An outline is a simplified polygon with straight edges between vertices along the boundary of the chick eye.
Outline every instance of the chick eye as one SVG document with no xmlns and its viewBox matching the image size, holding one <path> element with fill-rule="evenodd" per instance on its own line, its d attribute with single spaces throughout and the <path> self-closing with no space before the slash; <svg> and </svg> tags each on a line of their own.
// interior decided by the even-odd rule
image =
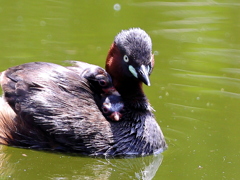
<svg viewBox="0 0 240 180">
<path fill-rule="evenodd" d="M 124 54 L 123 59 L 125 62 L 129 62 L 129 59 L 127 55 L 125 55 Z"/>
<path fill-rule="evenodd" d="M 103 113 L 108 113 L 109 111 L 107 107 L 103 106 L 102 109 Z"/>
</svg>

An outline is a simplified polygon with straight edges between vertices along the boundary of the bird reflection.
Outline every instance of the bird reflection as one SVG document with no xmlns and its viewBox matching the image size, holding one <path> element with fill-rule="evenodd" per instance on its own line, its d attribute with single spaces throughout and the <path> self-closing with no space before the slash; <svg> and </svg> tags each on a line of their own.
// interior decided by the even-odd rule
<svg viewBox="0 0 240 180">
<path fill-rule="evenodd" d="M 99 179 L 103 180 L 118 179 L 152 179 L 155 175 L 162 162 L 163 156 L 162 154 L 155 155 L 143 157 L 118 159 L 119 158 L 108 159 L 81 157 L 72 155 L 60 154 L 45 152 L 41 152 L 32 150 L 20 149 L 4 146 L 0 146 L 0 179 L 4 179 L 8 178 L 15 179 L 31 179 L 32 177 L 44 179 Z"/>
</svg>

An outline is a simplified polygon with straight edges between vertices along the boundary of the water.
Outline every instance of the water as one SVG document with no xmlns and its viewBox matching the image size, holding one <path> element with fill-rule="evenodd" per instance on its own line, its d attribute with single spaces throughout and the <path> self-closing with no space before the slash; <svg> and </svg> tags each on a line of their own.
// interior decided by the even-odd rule
<svg viewBox="0 0 240 180">
<path fill-rule="evenodd" d="M 128 159 L 99 159 L 61 154 L 49 153 L 2 146 L 0 154 L 1 164 L 0 179 L 158 179 L 239 179 L 240 155 L 239 135 L 240 79 L 240 27 L 239 22 L 240 14 L 239 9 L 240 5 L 239 1 L 203 1 L 199 2 L 191 1 L 174 2 L 148 1 L 125 1 L 121 2 L 111 1 L 52 1 L 38 1 L 21 0 L 15 2 L 7 1 L 0 4 L 0 70 L 23 63 L 35 61 L 45 61 L 61 64 L 67 59 L 84 61 L 104 67 L 107 52 L 116 34 L 122 29 L 127 29 L 131 27 L 140 27 L 148 32 L 152 39 L 156 63 L 151 78 L 152 87 L 144 87 L 145 92 L 154 108 L 156 117 L 166 137 L 169 148 L 162 155 Z"/>
</svg>

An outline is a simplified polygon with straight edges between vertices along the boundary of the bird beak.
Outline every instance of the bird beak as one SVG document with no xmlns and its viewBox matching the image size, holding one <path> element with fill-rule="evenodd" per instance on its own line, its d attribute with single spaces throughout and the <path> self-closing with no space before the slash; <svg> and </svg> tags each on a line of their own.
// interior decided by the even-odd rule
<svg viewBox="0 0 240 180">
<path fill-rule="evenodd" d="M 122 115 L 118 112 L 113 112 L 110 116 L 111 119 L 115 121 L 119 121 L 121 119 Z"/>
<path fill-rule="evenodd" d="M 138 78 L 138 79 L 142 81 L 142 82 L 148 86 L 152 85 L 150 83 L 148 68 L 146 66 L 142 65 L 141 66 L 138 70 L 137 68 Z"/>
</svg>

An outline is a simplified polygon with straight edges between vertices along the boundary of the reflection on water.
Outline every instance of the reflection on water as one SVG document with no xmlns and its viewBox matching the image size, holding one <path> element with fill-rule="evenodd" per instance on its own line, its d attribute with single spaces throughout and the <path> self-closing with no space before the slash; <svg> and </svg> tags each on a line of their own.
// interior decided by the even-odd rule
<svg viewBox="0 0 240 180">
<path fill-rule="evenodd" d="M 1 149 L 0 154 L 1 167 L 0 168 L 0 179 L 70 179 L 99 179 L 103 180 L 114 179 L 140 179 L 147 180 L 152 179 L 155 175 L 158 169 L 161 164 L 163 156 L 161 154 L 152 156 L 135 158 L 115 159 L 108 159 L 92 158 L 72 156 L 34 151 L 33 150 L 17 149 L 5 146 L 0 146 Z"/>
</svg>

